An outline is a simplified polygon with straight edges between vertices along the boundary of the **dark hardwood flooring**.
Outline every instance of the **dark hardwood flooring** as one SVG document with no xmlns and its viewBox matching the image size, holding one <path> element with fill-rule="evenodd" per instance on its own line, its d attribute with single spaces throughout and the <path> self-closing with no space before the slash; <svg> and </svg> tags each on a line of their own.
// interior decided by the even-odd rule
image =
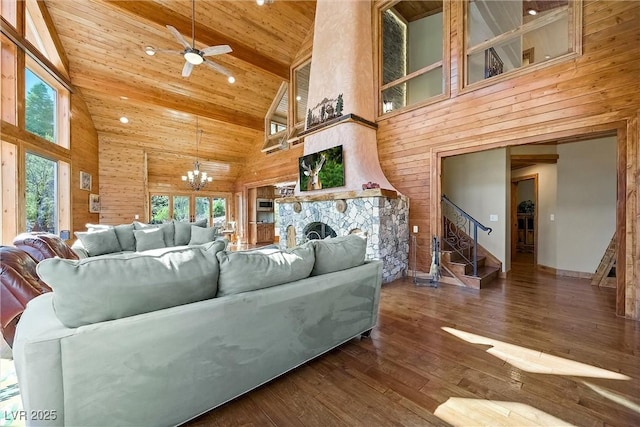
<svg viewBox="0 0 640 427">
<path fill-rule="evenodd" d="M 523 426 L 527 425 L 640 426 L 640 323 L 615 316 L 615 289 L 591 287 L 587 280 L 559 278 L 535 270 L 529 259 L 517 259 L 507 279 L 500 279 L 480 291 L 441 284 L 438 288 L 416 287 L 408 277 L 383 286 L 378 324 L 369 339 L 356 339 L 241 397 L 190 422 L 189 426 L 229 426 L 240 425 L 271 426 L 381 426 L 388 425 Z"/>
</svg>

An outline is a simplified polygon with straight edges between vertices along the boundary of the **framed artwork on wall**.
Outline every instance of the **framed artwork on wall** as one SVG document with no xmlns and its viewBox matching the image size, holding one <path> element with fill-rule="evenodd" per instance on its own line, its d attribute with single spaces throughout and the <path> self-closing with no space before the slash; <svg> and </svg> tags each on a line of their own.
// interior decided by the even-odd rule
<svg viewBox="0 0 640 427">
<path fill-rule="evenodd" d="M 100 211 L 100 196 L 96 194 L 90 194 L 89 197 L 89 212 L 92 213 L 99 213 Z"/>
<path fill-rule="evenodd" d="M 81 171 L 80 172 L 80 189 L 82 190 L 91 191 L 92 183 L 92 176 L 88 173 Z"/>
</svg>

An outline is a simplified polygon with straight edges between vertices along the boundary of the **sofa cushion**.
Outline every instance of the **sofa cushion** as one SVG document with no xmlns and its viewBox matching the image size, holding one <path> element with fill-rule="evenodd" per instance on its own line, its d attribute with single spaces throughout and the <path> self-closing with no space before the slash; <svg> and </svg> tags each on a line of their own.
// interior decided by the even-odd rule
<svg viewBox="0 0 640 427">
<path fill-rule="evenodd" d="M 142 253 L 131 253 L 74 260 L 54 258 L 40 262 L 37 267 L 38 276 L 53 288 L 55 313 L 60 320 L 66 327 L 75 327 L 134 315 L 211 298 L 216 294 L 219 269 L 216 257 L 212 256 L 216 249 L 222 247 L 218 242 L 212 242 L 209 253 L 201 246 L 164 248 Z"/>
<path fill-rule="evenodd" d="M 315 252 L 315 263 L 311 274 L 312 276 L 324 274 L 347 269 L 358 266 L 364 263 L 366 251 L 366 239 L 357 234 L 350 234 L 350 235 L 320 240 L 312 240 L 309 244 L 313 245 Z"/>
<path fill-rule="evenodd" d="M 165 243 L 163 230 L 159 228 L 148 228 L 140 230 L 135 230 L 134 235 L 136 242 L 136 251 L 139 252 L 156 249 L 162 248 L 166 246 Z"/>
<path fill-rule="evenodd" d="M 163 236 L 166 247 L 177 246 L 175 242 L 175 228 L 173 222 L 166 223 L 160 224 L 147 224 L 135 221 L 133 223 L 135 230 L 140 230 L 154 228 L 160 228 L 163 232 Z"/>
<path fill-rule="evenodd" d="M 194 245 L 203 244 L 215 240 L 216 234 L 216 227 L 206 228 L 193 225 L 191 227 L 191 236 L 188 245 Z"/>
<path fill-rule="evenodd" d="M 222 251 L 217 253 L 220 269 L 220 274 L 218 282 L 218 297 L 265 288 L 306 278 L 310 274 L 314 264 L 314 252 L 312 246 L 302 246 L 287 250 L 271 249 L 259 251 L 234 252 Z"/>
<path fill-rule="evenodd" d="M 134 226 L 131 222 L 131 224 L 127 224 L 115 225 L 114 229 L 122 250 L 125 251 L 136 251 L 136 241 L 134 235 Z"/>
<path fill-rule="evenodd" d="M 114 252 L 118 252 L 122 250 L 115 231 L 113 228 L 105 228 L 90 232 L 74 232 L 75 236 L 80 240 L 85 250 L 86 250 L 90 257 Z"/>
<path fill-rule="evenodd" d="M 193 222 L 187 222 L 173 221 L 175 229 L 175 245 L 178 246 L 185 245 L 189 244 L 191 237 L 191 226 L 194 225 L 200 227 L 207 227 L 207 219 L 204 219 Z"/>
</svg>

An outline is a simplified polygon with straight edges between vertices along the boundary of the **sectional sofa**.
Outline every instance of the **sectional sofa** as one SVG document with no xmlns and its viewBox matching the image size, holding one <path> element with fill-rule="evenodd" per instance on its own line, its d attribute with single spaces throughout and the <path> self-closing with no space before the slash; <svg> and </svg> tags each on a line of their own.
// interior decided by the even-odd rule
<svg viewBox="0 0 640 427">
<path fill-rule="evenodd" d="M 365 261 L 366 242 L 360 237 L 353 235 L 320 241 L 313 241 L 289 250 L 274 248 L 242 252 L 227 252 L 219 241 L 197 246 L 164 248 L 140 253 L 105 255 L 77 260 L 49 259 L 38 263 L 38 274 L 54 290 L 30 301 L 17 328 L 13 351 L 24 407 L 27 413 L 49 415 L 48 419 L 28 419 L 27 425 L 89 426 L 93 425 L 144 426 L 177 425 L 208 411 L 360 335 L 367 335 L 376 324 L 382 277 L 382 261 Z"/>
</svg>

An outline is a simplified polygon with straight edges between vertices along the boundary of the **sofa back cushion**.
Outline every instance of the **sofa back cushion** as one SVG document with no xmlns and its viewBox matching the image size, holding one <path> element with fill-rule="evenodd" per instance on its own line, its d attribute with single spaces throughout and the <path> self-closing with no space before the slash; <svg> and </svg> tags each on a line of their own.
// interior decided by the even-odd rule
<svg viewBox="0 0 640 427">
<path fill-rule="evenodd" d="M 350 235 L 320 240 L 313 240 L 309 243 L 315 248 L 315 263 L 311 274 L 312 276 L 330 273 L 358 266 L 364 263 L 366 252 L 366 238 L 356 234 L 350 234 Z"/>
<path fill-rule="evenodd" d="M 217 228 L 215 227 L 207 228 L 194 225 L 191 225 L 190 239 L 188 243 L 190 245 L 195 245 L 207 243 L 215 240 Z"/>
<path fill-rule="evenodd" d="M 136 243 L 136 251 L 141 252 L 166 247 L 163 230 L 159 228 L 147 228 L 143 229 L 134 231 L 134 235 Z"/>
<path fill-rule="evenodd" d="M 53 299 L 56 315 L 66 327 L 75 327 L 134 315 L 211 298 L 216 295 L 219 269 L 215 252 L 224 248 L 224 242 L 213 242 L 204 246 L 166 248 L 140 253 L 117 254 L 79 260 L 69 260 L 54 258 L 40 262 L 37 267 L 37 273 L 53 290 Z"/>
<path fill-rule="evenodd" d="M 175 229 L 175 245 L 178 246 L 185 245 L 189 244 L 191 237 L 191 226 L 203 227 L 203 228 L 207 227 L 207 221 L 208 220 L 204 219 L 193 222 L 187 222 L 173 221 Z"/>
<path fill-rule="evenodd" d="M 160 228 L 163 232 L 163 236 L 166 247 L 177 246 L 175 242 L 175 228 L 173 222 L 166 223 L 160 224 L 147 224 L 135 221 L 133 223 L 135 230 L 139 230 L 156 228 Z"/>
<path fill-rule="evenodd" d="M 75 236 L 79 239 L 90 257 L 116 252 L 120 252 L 122 250 L 120 245 L 114 228 L 105 228 L 103 229 L 96 229 L 95 231 L 85 232 L 74 232 Z"/>
<path fill-rule="evenodd" d="M 265 288 L 306 278 L 310 274 L 314 264 L 314 255 L 313 248 L 309 246 L 302 246 L 287 250 L 271 249 L 240 252 L 221 251 L 217 253 L 220 269 L 220 274 L 218 284 L 218 297 Z"/>
<path fill-rule="evenodd" d="M 134 226 L 131 222 L 130 224 L 125 224 L 115 225 L 114 229 L 122 250 L 125 251 L 136 251 L 136 241 L 134 235 Z"/>
</svg>

